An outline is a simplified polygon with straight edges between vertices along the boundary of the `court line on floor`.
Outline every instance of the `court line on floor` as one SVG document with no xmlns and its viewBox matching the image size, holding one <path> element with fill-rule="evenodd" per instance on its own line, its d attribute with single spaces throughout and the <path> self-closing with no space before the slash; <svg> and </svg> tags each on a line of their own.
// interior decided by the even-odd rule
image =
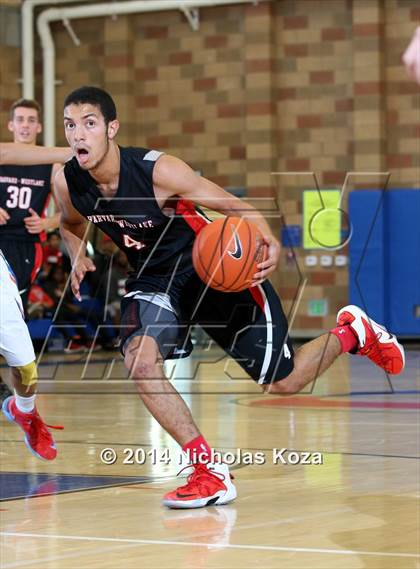
<svg viewBox="0 0 420 569">
<path fill-rule="evenodd" d="M 209 547 L 209 544 L 205 542 L 192 542 L 168 540 L 155 540 L 105 537 L 50 534 L 29 533 L 17 532 L 6 532 L 0 532 L 0 536 L 13 537 L 66 540 L 73 541 L 85 541 L 92 542 L 96 541 L 103 542 L 125 543 L 151 545 L 168 545 L 194 547 Z M 382 552 L 355 550 L 345 550 L 321 548 L 308 548 L 262 545 L 232 544 L 225 544 L 224 549 L 238 549 L 264 551 L 291 552 L 300 553 L 314 553 L 340 555 L 349 555 L 409 558 L 420 558 L 419 554 L 412 553 Z"/>
<path fill-rule="evenodd" d="M 105 380 L 86 379 L 82 380 L 78 379 L 76 380 L 43 380 L 39 381 L 39 387 L 46 386 L 68 385 L 70 384 L 80 388 L 80 391 L 53 391 L 39 392 L 43 395 L 52 395 L 56 396 L 61 395 L 113 395 L 117 394 L 124 395 L 138 395 L 138 391 L 111 391 L 102 393 L 95 391 L 86 391 L 82 389 L 85 385 L 90 384 L 103 387 L 104 386 L 124 385 L 135 388 L 134 383 L 130 380 L 121 379 Z M 362 392 L 319 395 L 308 392 L 295 393 L 294 397 L 311 397 L 324 400 L 337 398 L 341 399 L 354 397 L 389 396 L 394 399 L 396 396 L 413 395 L 420 394 L 420 391 L 415 390 L 402 390 L 391 392 Z M 211 394 L 243 395 L 257 398 L 266 397 L 266 394 L 259 391 L 253 391 L 239 392 L 231 390 L 232 391 L 225 391 L 209 392 Z M 187 379 L 189 380 L 177 380 L 180 381 L 198 382 L 200 387 L 204 385 L 211 384 L 233 388 L 235 386 L 220 381 Z M 208 392 L 196 391 L 190 393 L 197 395 L 209 393 Z M 247 381 L 247 385 L 252 385 Z"/>
<path fill-rule="evenodd" d="M 104 419 L 104 414 L 100 415 L 88 414 L 90 415 L 79 414 L 69 410 L 58 413 L 49 413 L 47 418 L 63 421 L 65 417 L 71 417 L 72 419 L 91 420 L 95 421 Z M 356 420 L 352 415 L 346 423 L 344 418 L 340 420 L 340 424 L 349 426 L 360 425 L 366 425 L 370 426 L 377 425 L 384 426 L 385 420 L 375 421 L 370 420 L 368 421 Z M 149 417 L 139 415 L 132 418 L 126 418 L 122 421 L 112 422 L 112 426 L 120 426 L 124 427 L 133 424 L 138 426 L 140 420 L 145 422 L 149 421 Z M 270 415 L 263 418 L 257 418 L 253 417 L 241 418 L 235 417 L 235 423 L 272 423 L 273 419 Z M 415 427 L 420 428 L 420 424 L 418 420 L 411 422 L 395 422 L 392 416 L 386 419 L 386 424 L 395 427 L 405 427 L 410 428 Z M 223 423 L 232 424 L 232 417 L 227 417 L 206 417 L 206 423 L 214 423 L 218 424 Z M 276 425 L 290 425 L 290 419 L 286 418 L 276 417 Z M 307 421 L 305 417 L 301 419 L 297 418 L 292 419 L 295 425 L 301 424 L 306 425 Z"/>
<path fill-rule="evenodd" d="M 386 419 L 377 421 L 370 420 L 366 421 L 361 420 L 354 417 L 352 409 L 352 414 L 340 420 L 341 424 L 350 426 L 359 425 L 379 425 L 384 426 L 384 421 L 388 425 L 403 427 L 420 427 L 419 421 L 415 421 L 395 422 L 401 415 L 406 416 L 405 412 L 400 413 L 393 410 L 392 415 L 386 417 Z M 61 420 L 66 417 L 76 418 L 82 420 L 104 420 L 104 414 L 86 414 L 78 413 L 70 408 L 62 410 L 57 409 L 52 413 L 47 414 L 50 420 Z M 123 421 L 113 421 L 112 426 L 125 426 L 133 424 L 138 426 L 140 421 L 149 421 L 150 417 L 137 415 L 130 418 L 125 417 Z M 265 423 L 274 421 L 271 415 L 263 417 L 241 418 L 235 417 L 235 422 L 246 423 Z M 232 417 L 215 416 L 206 418 L 206 422 L 221 423 L 232 423 Z M 286 425 L 290 425 L 290 419 L 276 416 L 276 424 Z M 295 417 L 292 421 L 296 424 L 306 424 L 306 414 L 300 419 Z M 296 408 L 295 412 L 305 411 L 305 409 L 300 408 Z M 259 411 L 259 408 L 248 407 L 250 410 Z M 410 417 L 416 416 L 416 413 L 409 413 Z M 310 411 L 318 411 L 316 407 Z M 52 395 L 41 393 L 37 395 Z M 106 395 L 115 395 L 115 393 L 109 393 Z M 3 425 L 0 421 L 0 430 Z M 61 395 L 61 393 L 56 393 L 55 395 Z M 234 400 L 233 404 L 238 404 Z M 373 414 L 378 414 L 375 410 Z M 394 420 L 394 415 L 398 416 Z M 275 412 L 279 409 L 273 409 Z M 270 409 L 263 409 L 265 411 Z M 336 411 L 336 409 L 331 410 Z"/>
<path fill-rule="evenodd" d="M 251 405 L 252 401 L 240 399 L 232 399 L 232 404 L 256 410 L 257 409 L 266 411 L 269 410 L 276 412 L 287 410 L 292 410 L 296 412 L 301 411 L 309 411 L 313 413 L 350 413 L 353 415 L 359 414 L 372 415 L 372 416 L 386 414 L 387 418 L 392 412 L 392 415 L 403 415 L 407 416 L 409 414 L 414 415 L 418 415 L 418 409 L 402 409 L 385 407 L 381 408 L 374 407 L 366 408 L 346 406 L 338 407 L 322 406 L 303 406 L 289 402 L 277 406 L 275 405 Z M 307 392 L 300 395 L 296 393 L 296 398 L 303 396 L 308 396 Z M 203 391 L 201 394 L 205 395 L 208 393 Z M 194 395 L 199 393 L 189 393 L 187 394 Z M 186 392 L 179 392 L 182 396 Z M 226 393 L 218 393 L 220 395 Z M 233 393 L 230 395 L 237 395 Z"/>
<path fill-rule="evenodd" d="M 388 398 L 384 401 L 371 401 L 373 400 L 362 401 L 350 398 L 346 400 L 342 398 L 336 399 L 332 397 L 319 397 L 311 395 L 304 397 L 300 396 L 267 398 L 257 399 L 249 402 L 250 407 L 296 407 L 311 408 L 315 407 L 349 409 L 361 408 L 370 409 L 402 409 L 407 410 L 411 409 L 416 410 L 420 409 L 420 401 L 393 401 Z"/>
</svg>

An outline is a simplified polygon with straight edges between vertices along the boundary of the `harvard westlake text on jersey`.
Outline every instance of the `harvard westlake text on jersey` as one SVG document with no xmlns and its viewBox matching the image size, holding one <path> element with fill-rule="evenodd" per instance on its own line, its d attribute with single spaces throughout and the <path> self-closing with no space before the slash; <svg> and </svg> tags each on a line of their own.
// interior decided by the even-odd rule
<svg viewBox="0 0 420 569">
<path fill-rule="evenodd" d="M 50 194 L 52 165 L 19 166 L 13 165 L 0 166 L 0 207 L 7 211 L 10 217 L 6 224 L 0 226 L 0 240 L 29 241 L 39 241 L 39 235 L 28 233 L 23 220 L 30 215 L 29 208 L 31 208 L 41 216 L 45 213 Z"/>
<path fill-rule="evenodd" d="M 135 271 L 143 274 L 168 275 L 175 269 L 179 273 L 192 269 L 191 254 L 195 233 L 208 221 L 199 209 L 194 207 L 193 203 L 183 199 L 173 199 L 170 205 L 173 215 L 166 215 L 160 208 L 155 197 L 153 185 L 153 171 L 156 161 L 163 153 L 142 148 L 120 147 L 120 172 L 119 183 L 115 196 L 111 198 L 104 198 L 92 176 L 80 167 L 75 157 L 65 164 L 64 172 L 73 206 L 87 219 L 97 226 L 113 240 L 126 254 L 131 265 Z"/>
</svg>

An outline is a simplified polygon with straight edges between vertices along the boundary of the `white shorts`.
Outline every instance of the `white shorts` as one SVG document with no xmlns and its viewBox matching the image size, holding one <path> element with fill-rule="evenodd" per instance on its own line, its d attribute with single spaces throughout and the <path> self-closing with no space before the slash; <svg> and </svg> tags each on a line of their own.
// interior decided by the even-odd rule
<svg viewBox="0 0 420 569">
<path fill-rule="evenodd" d="M 14 367 L 23 366 L 35 361 L 35 355 L 32 343 L 28 329 L 24 319 L 23 307 L 16 283 L 16 279 L 12 271 L 3 254 L 0 249 L 0 354 L 4 356 L 9 366 Z"/>
</svg>

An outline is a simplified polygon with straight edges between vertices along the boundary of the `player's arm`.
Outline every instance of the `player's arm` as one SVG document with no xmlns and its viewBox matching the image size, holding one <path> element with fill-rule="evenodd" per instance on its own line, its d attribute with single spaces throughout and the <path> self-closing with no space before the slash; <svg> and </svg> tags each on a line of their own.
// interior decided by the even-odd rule
<svg viewBox="0 0 420 569">
<path fill-rule="evenodd" d="M 59 227 L 60 223 L 61 215 L 61 208 L 58 200 L 55 194 L 54 182 L 55 178 L 62 167 L 62 164 L 57 164 L 57 163 L 53 165 L 51 177 L 51 194 L 54 202 L 55 208 L 55 214 L 51 216 L 44 218 L 45 230 L 53 230 Z"/>
<path fill-rule="evenodd" d="M 163 155 L 157 162 L 154 169 L 153 179 L 156 195 L 163 201 L 177 195 L 183 197 L 203 206 L 229 216 L 238 216 L 246 218 L 257 225 L 268 247 L 268 256 L 266 260 L 258 265 L 259 272 L 254 275 L 254 285 L 263 281 L 274 271 L 279 259 L 280 251 L 280 244 L 273 234 L 268 224 L 260 212 L 249 204 L 230 194 L 216 184 L 205 178 L 199 176 L 183 161 L 173 156 Z"/>
<path fill-rule="evenodd" d="M 10 143 L 0 143 L 0 165 L 5 165 L 9 164 L 18 165 L 30 165 L 47 164 L 65 162 L 71 158 L 73 154 L 72 150 L 68 147 L 57 147 L 49 148 L 24 144 Z"/>
<path fill-rule="evenodd" d="M 63 170 L 62 168 L 56 175 L 54 184 L 55 194 L 61 210 L 60 225 L 60 232 L 70 257 L 72 266 L 71 283 L 72 290 L 77 299 L 81 301 L 80 290 L 80 285 L 87 271 L 95 271 L 95 264 L 86 256 L 86 237 L 88 224 L 86 220 L 72 205 L 68 189 Z"/>
<path fill-rule="evenodd" d="M 53 180 L 54 181 L 56 175 L 62 166 L 61 164 L 54 164 L 53 167 L 51 177 L 51 193 L 54 201 L 56 212 L 54 215 L 46 217 L 39 216 L 37 212 L 31 208 L 29 208 L 29 214 L 24 220 L 25 226 L 29 233 L 34 234 L 38 234 L 44 231 L 54 230 L 59 226 L 61 213 L 59 205 L 55 197 Z"/>
</svg>

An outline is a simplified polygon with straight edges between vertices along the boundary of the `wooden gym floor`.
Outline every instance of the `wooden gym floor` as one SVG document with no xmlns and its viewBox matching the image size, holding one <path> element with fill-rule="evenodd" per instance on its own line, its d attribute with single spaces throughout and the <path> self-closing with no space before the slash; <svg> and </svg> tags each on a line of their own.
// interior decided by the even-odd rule
<svg viewBox="0 0 420 569">
<path fill-rule="evenodd" d="M 165 509 L 160 502 L 162 494 L 180 484 L 177 446 L 145 411 L 124 371 L 117 353 L 95 353 L 88 362 L 85 356 L 64 356 L 50 353 L 42 359 L 39 408 L 46 422 L 64 424 L 65 431 L 55 431 L 59 455 L 52 464 L 35 459 L 26 449 L 19 429 L 1 418 L 1 568 L 61 569 L 198 568 L 327 568 L 419 569 L 419 485 L 420 481 L 419 436 L 420 351 L 408 350 L 406 371 L 391 381 L 365 358 L 343 356 L 317 381 L 311 394 L 301 394 L 288 398 L 266 396 L 215 349 L 205 352 L 197 350 L 194 357 L 167 369 L 173 381 L 190 406 L 194 416 L 212 446 L 236 454 L 238 449 L 255 463 L 232 466 L 239 494 L 235 503 L 223 507 L 181 511 Z M 284 464 L 272 449 L 283 449 L 321 453 L 323 464 Z M 100 453 L 108 447 L 116 452 L 116 462 L 110 466 L 101 462 Z M 292 462 L 297 454 L 282 454 Z M 258 456 L 263 464 L 255 464 Z"/>
</svg>

